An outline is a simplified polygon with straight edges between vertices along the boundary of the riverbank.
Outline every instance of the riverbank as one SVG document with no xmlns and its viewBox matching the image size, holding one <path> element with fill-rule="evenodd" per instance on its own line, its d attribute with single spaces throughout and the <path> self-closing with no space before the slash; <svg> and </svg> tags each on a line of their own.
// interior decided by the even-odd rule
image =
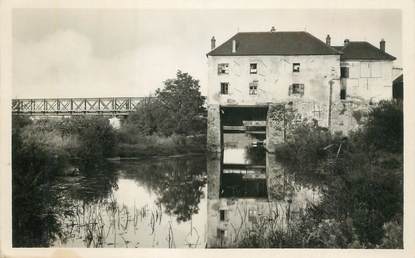
<svg viewBox="0 0 415 258">
<path fill-rule="evenodd" d="M 166 155 L 156 155 L 144 157 L 145 156 L 131 157 L 118 157 L 120 156 L 114 157 L 106 158 L 106 160 L 112 162 L 129 161 L 133 161 L 152 160 L 161 160 L 175 158 L 195 157 L 204 156 L 204 153 L 186 153 L 186 154 Z"/>
<path fill-rule="evenodd" d="M 125 141 L 121 138 L 116 149 L 116 156 L 121 159 L 132 158 L 139 158 L 158 157 L 162 156 L 164 157 L 180 155 L 199 154 L 205 154 L 206 150 L 206 135 L 190 136 L 185 136 L 173 135 L 168 137 L 156 136 L 136 136 L 134 141 Z"/>
</svg>

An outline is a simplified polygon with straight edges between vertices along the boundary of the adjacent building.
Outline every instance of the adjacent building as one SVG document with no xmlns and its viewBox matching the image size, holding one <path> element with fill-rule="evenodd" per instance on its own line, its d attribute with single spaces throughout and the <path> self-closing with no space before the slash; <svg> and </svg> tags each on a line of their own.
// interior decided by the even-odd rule
<svg viewBox="0 0 415 258">
<path fill-rule="evenodd" d="M 367 42 L 361 41 L 350 41 L 346 39 L 343 46 L 335 46 L 334 48 L 341 52 L 340 66 L 341 78 L 341 99 L 356 98 L 361 98 L 370 101 L 375 101 L 386 99 L 392 99 L 392 79 L 393 62 L 396 58 L 385 52 L 385 42 L 382 38 L 380 42 L 380 47 L 378 48 Z"/>
</svg>

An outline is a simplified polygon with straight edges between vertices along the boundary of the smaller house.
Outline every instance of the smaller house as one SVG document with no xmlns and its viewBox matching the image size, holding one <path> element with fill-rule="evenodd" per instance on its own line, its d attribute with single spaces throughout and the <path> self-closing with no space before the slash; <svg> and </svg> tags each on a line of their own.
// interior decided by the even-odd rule
<svg viewBox="0 0 415 258">
<path fill-rule="evenodd" d="M 340 60 L 340 78 L 341 82 L 340 99 L 346 100 L 356 98 L 363 99 L 369 101 L 388 100 L 392 99 L 392 70 L 393 62 L 396 58 L 385 51 L 385 41 L 381 39 L 379 49 L 366 41 L 350 41 L 346 39 L 343 46 L 334 46 L 334 48 L 342 53 Z"/>
</svg>

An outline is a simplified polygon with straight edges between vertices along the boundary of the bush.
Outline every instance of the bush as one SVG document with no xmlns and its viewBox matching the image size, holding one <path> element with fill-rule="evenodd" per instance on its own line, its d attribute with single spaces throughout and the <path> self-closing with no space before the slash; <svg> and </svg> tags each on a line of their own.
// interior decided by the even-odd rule
<svg viewBox="0 0 415 258">
<path fill-rule="evenodd" d="M 366 143 L 376 149 L 392 152 L 402 153 L 403 149 L 403 106 L 402 102 L 387 101 L 383 101 L 369 113 L 368 121 L 365 127 L 366 139 Z"/>
<path fill-rule="evenodd" d="M 399 225 L 390 221 L 402 221 L 403 211 L 403 112 L 401 103 L 389 102 L 382 102 L 369 113 L 367 120 L 360 130 L 350 134 L 349 138 L 344 138 L 340 135 L 332 135 L 318 127 L 307 125 L 294 126 L 291 132 L 292 136 L 287 138 L 285 143 L 276 148 L 276 159 L 285 166 L 286 171 L 300 175 L 314 176 L 320 174 L 326 175 L 320 182 L 322 194 L 322 199 L 311 214 L 315 220 L 316 228 L 311 231 L 315 233 L 316 242 L 310 242 L 311 247 L 363 247 L 367 248 L 376 247 L 397 247 L 401 246 L 403 236 Z M 297 182 L 301 181 L 301 177 L 296 177 Z"/>
<path fill-rule="evenodd" d="M 69 120 L 65 127 L 72 134 L 76 135 L 81 144 L 77 150 L 77 156 L 85 160 L 97 160 L 106 157 L 112 157 L 116 152 L 116 148 L 118 141 L 118 137 L 116 132 L 109 123 L 108 119 L 104 117 L 88 116 L 83 116 L 79 117 L 75 117 Z"/>
<path fill-rule="evenodd" d="M 275 152 L 276 159 L 292 171 L 296 171 L 300 173 L 306 173 L 310 172 L 314 173 L 318 173 L 322 171 L 323 161 L 326 161 L 328 154 L 333 148 L 329 149 L 330 145 L 335 148 L 333 144 L 336 140 L 328 131 L 322 128 L 306 124 L 301 124 L 293 130 L 292 137 L 288 138 L 285 143 L 276 147 Z M 327 152 L 324 148 L 329 148 Z"/>
<path fill-rule="evenodd" d="M 49 240 L 54 238 L 59 225 L 55 211 L 58 207 L 59 199 L 52 192 L 50 184 L 63 169 L 67 156 L 65 152 L 60 147 L 55 145 L 56 141 L 59 136 L 55 132 L 48 130 L 40 130 L 41 126 L 26 119 L 21 117 L 13 116 L 12 145 L 12 193 L 13 247 L 48 246 Z"/>
</svg>

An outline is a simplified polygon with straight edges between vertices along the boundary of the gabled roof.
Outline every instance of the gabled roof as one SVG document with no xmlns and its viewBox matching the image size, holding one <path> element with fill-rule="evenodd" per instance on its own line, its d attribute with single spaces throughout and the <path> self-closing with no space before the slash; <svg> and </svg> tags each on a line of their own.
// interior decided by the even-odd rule
<svg viewBox="0 0 415 258">
<path fill-rule="evenodd" d="M 283 32 L 278 31 L 276 32 L 242 32 L 238 33 L 222 44 L 208 53 L 207 55 L 214 56 L 237 56 L 260 55 L 340 55 L 340 53 L 335 49 L 325 44 L 324 42 L 307 32 L 302 31 L 296 32 Z M 232 54 L 232 41 L 236 40 L 236 52 Z"/>
<path fill-rule="evenodd" d="M 388 60 L 392 61 L 396 59 L 395 57 L 383 51 L 369 43 L 364 41 L 351 41 L 345 46 L 334 46 L 334 48 L 343 53 L 341 56 L 341 60 Z"/>
</svg>

